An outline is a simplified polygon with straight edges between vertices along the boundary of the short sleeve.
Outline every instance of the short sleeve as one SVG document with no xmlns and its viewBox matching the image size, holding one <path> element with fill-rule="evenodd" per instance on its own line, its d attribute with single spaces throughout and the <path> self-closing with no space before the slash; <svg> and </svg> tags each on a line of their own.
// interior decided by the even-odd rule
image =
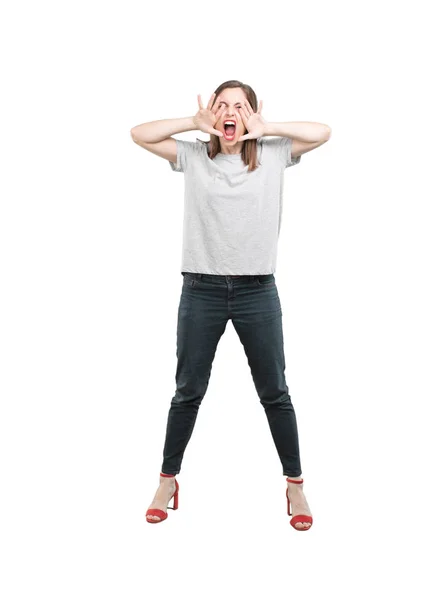
<svg viewBox="0 0 433 600">
<path fill-rule="evenodd" d="M 177 159 L 176 163 L 169 161 L 169 163 L 173 171 L 180 172 L 185 172 L 192 163 L 194 158 L 194 157 L 198 156 L 198 143 L 174 138 L 176 141 L 176 147 Z"/>
<path fill-rule="evenodd" d="M 261 137 L 261 143 L 275 153 L 275 154 L 283 163 L 284 168 L 286 168 L 300 163 L 301 155 L 296 157 L 292 157 L 291 153 L 292 143 L 292 138 L 280 136 L 278 137 Z"/>
</svg>

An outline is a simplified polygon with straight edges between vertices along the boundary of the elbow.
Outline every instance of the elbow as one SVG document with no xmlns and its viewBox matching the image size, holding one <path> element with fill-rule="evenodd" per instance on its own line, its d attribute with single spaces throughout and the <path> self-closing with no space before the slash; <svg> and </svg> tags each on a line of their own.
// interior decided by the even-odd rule
<svg viewBox="0 0 433 600">
<path fill-rule="evenodd" d="M 317 125 L 317 137 L 315 141 L 315 143 L 322 144 L 326 142 L 330 139 L 331 135 L 331 129 L 328 125 L 321 123 Z"/>
</svg>

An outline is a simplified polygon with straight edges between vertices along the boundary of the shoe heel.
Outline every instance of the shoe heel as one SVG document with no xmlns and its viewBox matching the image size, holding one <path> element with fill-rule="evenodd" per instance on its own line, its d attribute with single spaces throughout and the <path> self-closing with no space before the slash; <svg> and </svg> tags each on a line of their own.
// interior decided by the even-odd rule
<svg viewBox="0 0 433 600">
<path fill-rule="evenodd" d="M 290 511 L 290 502 L 288 494 L 288 492 L 286 489 L 287 505 L 287 512 L 290 517 L 292 513 Z"/>
<path fill-rule="evenodd" d="M 173 510 L 177 510 L 178 508 L 178 485 L 176 480 L 176 491 L 173 497 Z"/>
</svg>

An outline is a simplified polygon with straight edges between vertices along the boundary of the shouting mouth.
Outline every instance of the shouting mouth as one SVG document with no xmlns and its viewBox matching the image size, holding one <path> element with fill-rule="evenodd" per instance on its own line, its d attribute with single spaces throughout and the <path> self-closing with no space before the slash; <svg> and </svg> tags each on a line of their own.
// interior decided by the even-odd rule
<svg viewBox="0 0 433 600">
<path fill-rule="evenodd" d="M 231 120 L 227 120 L 223 125 L 224 132 L 224 138 L 229 141 L 234 139 L 236 131 L 236 122 Z"/>
</svg>

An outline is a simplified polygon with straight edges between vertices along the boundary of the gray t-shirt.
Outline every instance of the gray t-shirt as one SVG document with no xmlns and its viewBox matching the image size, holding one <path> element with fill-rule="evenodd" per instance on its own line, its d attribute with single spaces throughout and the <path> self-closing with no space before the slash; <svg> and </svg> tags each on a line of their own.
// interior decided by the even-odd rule
<svg viewBox="0 0 433 600">
<path fill-rule="evenodd" d="M 198 139 L 194 142 L 177 139 L 177 163 L 169 163 L 174 171 L 183 172 L 185 181 L 183 237 L 181 272 L 226 275 L 254 275 L 274 273 L 276 269 L 278 241 L 282 216 L 284 173 L 286 168 L 299 163 L 301 156 L 291 158 L 292 139 L 285 137 L 267 137 L 257 138 L 257 154 L 259 165 L 255 171 L 248 172 L 248 166 L 244 164 L 240 154 L 231 155 L 218 153 L 212 161 L 208 154 L 208 144 Z"/>
</svg>

